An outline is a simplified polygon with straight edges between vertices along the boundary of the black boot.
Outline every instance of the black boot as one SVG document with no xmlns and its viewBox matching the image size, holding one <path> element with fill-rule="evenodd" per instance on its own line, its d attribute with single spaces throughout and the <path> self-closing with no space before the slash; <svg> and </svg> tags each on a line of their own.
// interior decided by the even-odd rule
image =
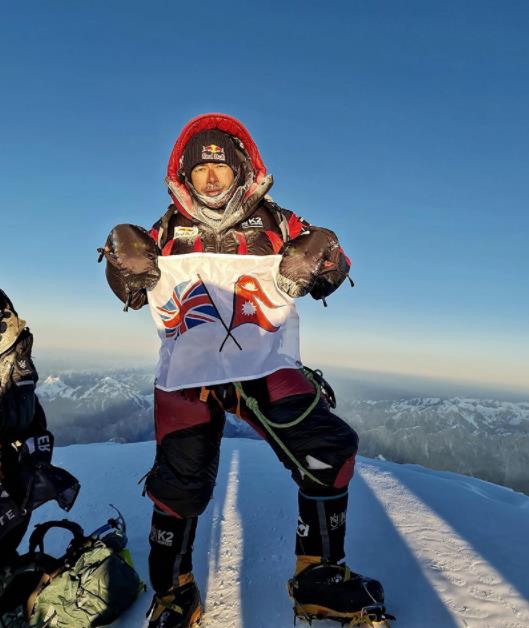
<svg viewBox="0 0 529 628">
<path fill-rule="evenodd" d="M 190 628 L 197 626 L 202 614 L 202 610 L 200 596 L 197 586 L 191 574 L 180 577 L 187 582 L 170 590 L 167 594 L 163 595 L 155 594 L 148 614 L 149 618 L 148 628 Z"/>
<path fill-rule="evenodd" d="M 383 626 L 385 620 L 390 618 L 386 613 L 383 605 L 384 595 L 382 585 L 376 580 L 352 572 L 345 564 L 319 563 L 310 563 L 289 581 L 289 593 L 294 602 L 294 611 L 296 616 L 310 621 L 314 619 L 332 619 L 353 625 L 357 624 L 378 625 Z"/>
</svg>

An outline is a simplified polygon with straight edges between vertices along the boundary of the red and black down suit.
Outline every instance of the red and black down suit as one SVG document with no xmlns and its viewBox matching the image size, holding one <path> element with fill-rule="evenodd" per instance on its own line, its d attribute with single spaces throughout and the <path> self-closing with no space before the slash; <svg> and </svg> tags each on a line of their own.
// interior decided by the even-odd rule
<svg viewBox="0 0 529 628">
<path fill-rule="evenodd" d="M 169 160 L 166 182 L 173 202 L 149 232 L 155 246 L 145 240 L 148 232 L 132 225 L 120 225 L 111 232 L 104 251 L 107 258 L 107 278 L 113 291 L 136 310 L 147 302 L 145 287 L 156 280 L 155 257 L 201 252 L 259 255 L 283 254 L 278 285 L 293 297 L 309 293 L 317 300 L 329 296 L 346 278 L 350 264 L 332 231 L 310 225 L 290 211 L 279 207 L 266 195 L 272 184 L 256 146 L 241 122 L 222 114 L 206 114 L 189 121 L 177 140 Z M 166 392 L 155 388 L 156 462 L 146 481 L 146 492 L 154 503 L 151 537 L 150 571 L 153 587 L 159 594 L 167 591 L 181 575 L 191 571 L 191 554 L 198 516 L 204 511 L 212 495 L 219 462 L 219 449 L 226 412 L 234 412 L 236 403 L 233 386 L 228 383 L 205 391 L 200 388 Z M 323 398 L 300 424 L 277 431 L 283 444 L 321 484 L 309 478 L 260 427 L 258 418 L 243 405 L 239 415 L 266 438 L 299 487 L 300 518 L 296 540 L 296 554 L 322 557 L 335 563 L 344 557 L 345 512 L 347 504 L 347 487 L 353 472 L 359 437 L 347 424 L 331 412 L 329 405 Z M 235 145 L 240 162 L 235 191 L 221 211 L 202 206 L 189 180 L 182 171 L 183 155 L 190 138 L 213 129 L 228 134 Z M 302 370 L 282 369 L 262 379 L 244 382 L 244 390 L 257 399 L 264 416 L 276 423 L 288 423 L 303 413 L 314 399 L 315 389 Z"/>
</svg>

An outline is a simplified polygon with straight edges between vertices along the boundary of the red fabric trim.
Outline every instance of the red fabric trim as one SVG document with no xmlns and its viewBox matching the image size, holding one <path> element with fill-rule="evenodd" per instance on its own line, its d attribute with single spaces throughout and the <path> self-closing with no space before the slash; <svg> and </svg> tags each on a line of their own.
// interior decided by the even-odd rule
<svg viewBox="0 0 529 628">
<path fill-rule="evenodd" d="M 172 248 L 174 241 L 174 239 L 168 241 L 164 247 L 163 246 L 162 253 L 161 251 L 162 256 L 167 256 L 171 255 Z"/>
<path fill-rule="evenodd" d="M 176 141 L 170 156 L 168 165 L 167 174 L 168 178 L 172 181 L 178 182 L 178 173 L 180 158 L 186 145 L 190 138 L 204 130 L 217 129 L 227 133 L 240 139 L 244 144 L 245 148 L 248 153 L 255 171 L 257 181 L 266 173 L 266 169 L 256 145 L 248 131 L 240 121 L 228 115 L 220 113 L 208 113 L 196 117 L 191 120 L 185 125 Z"/>
<path fill-rule="evenodd" d="M 277 254 L 283 246 L 283 240 L 280 235 L 275 232 L 270 230 L 266 230 L 266 234 L 270 240 L 274 253 Z"/>
<path fill-rule="evenodd" d="M 315 389 L 313 384 L 309 381 L 301 370 L 297 369 L 281 369 L 265 377 L 266 381 L 268 392 L 270 402 L 275 402 L 290 396 L 302 394 L 315 394 Z"/>
<path fill-rule="evenodd" d="M 246 255 L 247 253 L 247 242 L 246 238 L 243 233 L 238 232 L 234 232 L 238 243 L 238 248 L 237 253 L 240 255 Z"/>
<path fill-rule="evenodd" d="M 196 236 L 193 247 L 193 251 L 196 252 L 203 252 L 203 247 L 202 242 L 200 238 L 200 236 Z"/>
<path fill-rule="evenodd" d="M 155 430 L 157 443 L 160 444 L 163 439 L 167 434 L 189 428 L 201 424 L 210 422 L 211 418 L 209 408 L 207 404 L 199 400 L 199 394 L 198 390 L 187 390 L 185 395 L 180 391 L 167 392 L 156 388 L 154 393 L 155 413 Z"/>
<path fill-rule="evenodd" d="M 353 476 L 354 472 L 356 454 L 354 454 L 349 458 L 347 459 L 340 469 L 336 478 L 333 486 L 336 488 L 344 488 L 349 482 Z"/>
<path fill-rule="evenodd" d="M 169 507 L 158 500 L 148 491 L 146 491 L 147 496 L 151 499 L 156 506 L 158 508 L 167 514 L 171 515 L 179 519 L 183 519 L 183 517 L 179 514 L 171 509 Z"/>
<path fill-rule="evenodd" d="M 352 264 L 352 263 L 350 259 L 345 253 L 342 247 L 341 248 L 340 246 L 339 251 L 344 257 L 346 261 L 349 266 L 350 268 Z"/>
<path fill-rule="evenodd" d="M 151 229 L 149 232 L 150 237 L 154 240 L 157 245 L 158 242 L 158 236 L 159 232 L 157 229 L 151 228 Z"/>
<path fill-rule="evenodd" d="M 299 218 L 293 213 L 292 213 L 288 221 L 288 231 L 290 239 L 294 239 L 299 236 L 303 229 L 303 224 Z"/>
</svg>

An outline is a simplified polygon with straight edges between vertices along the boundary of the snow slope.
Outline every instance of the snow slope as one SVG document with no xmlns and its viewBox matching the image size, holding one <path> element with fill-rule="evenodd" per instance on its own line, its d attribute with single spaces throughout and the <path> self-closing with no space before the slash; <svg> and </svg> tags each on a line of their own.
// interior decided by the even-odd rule
<svg viewBox="0 0 529 628">
<path fill-rule="evenodd" d="M 385 584 L 388 610 L 398 616 L 395 628 L 452 628 L 462 626 L 485 628 L 529 628 L 529 542 L 529 497 L 495 485 L 454 473 L 432 471 L 415 465 L 404 465 L 361 458 L 350 491 L 347 543 L 347 560 L 352 569 L 377 577 Z M 285 585 L 293 570 L 293 549 L 296 518 L 296 487 L 264 442 L 237 438 L 223 440 L 221 467 L 214 498 L 200 520 L 195 547 L 195 572 L 207 607 L 203 628 L 291 628 L 292 612 Z M 110 502 L 119 507 L 127 519 L 129 541 L 139 572 L 147 579 L 147 537 L 150 524 L 150 502 L 142 496 L 137 480 L 149 469 L 154 451 L 153 442 L 122 445 L 113 443 L 71 446 L 56 449 L 54 461 L 77 475 L 83 484 L 79 499 L 69 516 L 82 523 L 87 530 L 95 529 L 111 515 Z M 152 596 L 149 591 L 113 627 L 131 628 L 144 626 L 144 615 Z M 47 504 L 35 513 L 34 522 L 63 517 L 56 504 Z M 64 541 L 60 530 L 51 535 L 46 549 L 57 554 Z M 318 622 L 314 628 L 338 628 L 334 622 Z"/>
</svg>

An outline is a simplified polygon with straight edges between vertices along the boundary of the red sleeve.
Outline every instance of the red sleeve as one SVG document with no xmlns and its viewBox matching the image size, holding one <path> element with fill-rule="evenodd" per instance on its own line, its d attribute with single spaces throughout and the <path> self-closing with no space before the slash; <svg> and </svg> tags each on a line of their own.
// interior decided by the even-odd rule
<svg viewBox="0 0 529 628">
<path fill-rule="evenodd" d="M 299 218 L 295 213 L 291 213 L 290 217 L 288 219 L 288 233 L 290 240 L 294 239 L 299 236 L 304 229 L 308 227 L 308 223 Z"/>
</svg>

